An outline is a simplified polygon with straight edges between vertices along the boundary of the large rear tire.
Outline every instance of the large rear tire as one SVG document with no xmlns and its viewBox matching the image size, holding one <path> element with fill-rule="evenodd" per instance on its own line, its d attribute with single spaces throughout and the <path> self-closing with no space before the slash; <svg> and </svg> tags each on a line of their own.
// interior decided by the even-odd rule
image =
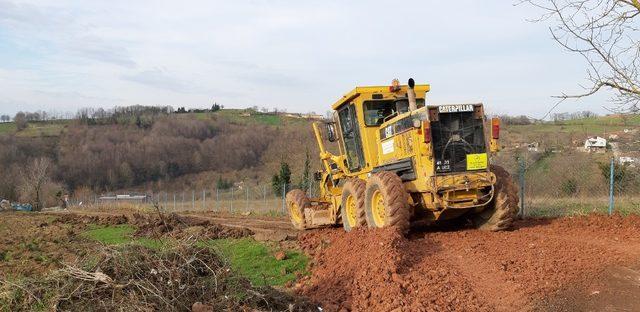
<svg viewBox="0 0 640 312">
<path fill-rule="evenodd" d="M 304 213 L 304 209 L 310 206 L 310 202 L 305 192 L 299 189 L 295 189 L 287 193 L 286 198 L 286 203 L 288 212 L 292 223 L 295 228 L 299 230 L 304 230 L 306 227 L 306 222 Z"/>
<path fill-rule="evenodd" d="M 366 219 L 369 227 L 379 228 L 396 227 L 405 234 L 409 229 L 411 213 L 409 202 L 409 195 L 405 189 L 402 181 L 399 176 L 391 172 L 382 171 L 373 175 L 367 182 L 365 193 L 365 205 Z"/>
<path fill-rule="evenodd" d="M 342 195 L 341 214 L 342 218 L 343 228 L 348 232 L 355 228 L 366 226 L 366 215 L 364 206 L 366 183 L 358 178 L 354 178 L 347 181 L 343 186 Z"/>
<path fill-rule="evenodd" d="M 500 166 L 495 165 L 491 165 L 490 169 L 496 176 L 497 180 L 494 189 L 494 196 L 492 200 L 484 210 L 473 217 L 474 224 L 479 230 L 494 231 L 502 231 L 510 228 L 517 214 L 519 201 L 517 188 L 509 173 L 505 169 Z"/>
</svg>

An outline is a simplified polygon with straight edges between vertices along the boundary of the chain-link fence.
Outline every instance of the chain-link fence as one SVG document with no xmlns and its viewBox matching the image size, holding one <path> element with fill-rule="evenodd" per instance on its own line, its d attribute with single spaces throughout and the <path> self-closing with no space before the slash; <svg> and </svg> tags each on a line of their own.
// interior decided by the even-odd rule
<svg viewBox="0 0 640 312">
<path fill-rule="evenodd" d="M 227 188 L 195 189 L 175 192 L 167 191 L 144 193 L 137 193 L 97 195 L 93 194 L 79 195 L 70 199 L 70 205 L 76 207 L 85 207 L 89 209 L 96 207 L 113 208 L 144 207 L 152 207 L 156 205 L 165 212 L 201 211 L 240 214 L 246 213 L 272 215 L 286 215 L 285 197 L 288 190 L 301 187 L 297 185 L 286 184 L 276 187 L 270 184 L 263 184 L 254 186 L 235 186 Z M 317 181 L 310 181 L 307 190 L 309 197 L 317 197 L 319 192 Z"/>
<path fill-rule="evenodd" d="M 493 163 L 502 166 L 510 172 L 519 189 L 520 203 L 520 216 L 528 217 L 556 216 L 595 213 L 640 213 L 640 164 L 622 163 L 619 158 L 614 160 L 609 153 L 591 153 L 576 151 L 567 151 L 559 152 L 547 151 L 539 153 L 522 153 L 514 157 L 493 159 Z M 137 206 L 150 207 L 156 204 L 166 212 L 193 211 L 286 215 L 285 198 L 286 191 L 301 187 L 297 185 L 283 185 L 275 188 L 271 183 L 251 186 L 241 185 L 223 189 L 214 188 L 122 195 L 90 195 L 78 196 L 70 200 L 70 205 L 89 207 L 99 206 L 108 208 Z M 309 197 L 317 197 L 319 193 L 318 181 L 309 181 L 308 192 Z"/>
<path fill-rule="evenodd" d="M 623 163 L 618 159 L 612 158 L 610 154 L 602 153 L 592 153 L 576 151 L 568 152 L 558 152 L 549 151 L 541 153 L 525 153 L 512 160 L 503 160 L 496 164 L 501 165 L 511 172 L 514 181 L 518 186 L 521 205 L 520 214 L 524 217 L 556 216 L 595 213 L 640 213 L 640 170 L 633 164 Z"/>
</svg>

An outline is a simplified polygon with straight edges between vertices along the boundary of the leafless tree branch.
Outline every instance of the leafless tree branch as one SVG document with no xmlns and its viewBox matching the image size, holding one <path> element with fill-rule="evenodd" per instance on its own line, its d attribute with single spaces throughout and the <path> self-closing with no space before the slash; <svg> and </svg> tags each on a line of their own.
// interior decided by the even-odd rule
<svg viewBox="0 0 640 312">
<path fill-rule="evenodd" d="M 576 94 L 568 94 L 564 93 L 555 97 L 561 99 L 581 98 L 591 96 L 605 89 L 612 90 L 614 94 L 612 100 L 615 106 L 614 110 L 620 112 L 637 112 L 640 101 L 640 42 L 638 38 L 639 31 L 637 18 L 640 14 L 640 0 L 521 0 L 517 5 L 526 3 L 542 11 L 541 17 L 532 21 L 537 22 L 550 22 L 556 24 L 549 29 L 553 39 L 565 50 L 581 55 L 587 61 L 587 79 L 591 85 L 586 87 L 584 92 Z"/>
</svg>

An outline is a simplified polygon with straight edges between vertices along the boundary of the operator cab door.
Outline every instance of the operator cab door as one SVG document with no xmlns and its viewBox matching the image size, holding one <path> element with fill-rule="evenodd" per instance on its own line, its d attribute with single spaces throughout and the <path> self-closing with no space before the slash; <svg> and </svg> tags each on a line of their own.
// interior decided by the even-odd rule
<svg viewBox="0 0 640 312">
<path fill-rule="evenodd" d="M 338 110 L 339 119 L 346 153 L 347 166 L 351 172 L 356 172 L 362 169 L 365 165 L 359 128 L 358 120 L 356 114 L 356 110 L 354 104 L 348 104 Z"/>
</svg>

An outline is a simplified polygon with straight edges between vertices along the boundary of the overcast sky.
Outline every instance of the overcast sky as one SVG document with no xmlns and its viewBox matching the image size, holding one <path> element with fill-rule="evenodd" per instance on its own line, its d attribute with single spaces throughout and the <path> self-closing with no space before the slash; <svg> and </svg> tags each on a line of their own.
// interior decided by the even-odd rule
<svg viewBox="0 0 640 312">
<path fill-rule="evenodd" d="M 196 107 L 210 107 L 213 101 L 235 109 L 253 106 L 285 109 L 289 111 L 324 113 L 335 100 L 355 86 L 388 84 L 395 76 L 404 82 L 411 76 L 419 83 L 431 83 L 430 103 L 482 102 L 494 113 L 525 114 L 540 118 L 557 102 L 550 97 L 564 92 L 579 92 L 585 81 L 585 62 L 577 56 L 563 51 L 552 41 L 547 25 L 527 22 L 541 13 L 528 6 L 514 6 L 511 0 L 476 1 L 200 1 L 72 1 L 60 0 L 14 1 L 0 0 L 0 113 L 13 114 L 20 110 L 74 111 L 82 107 L 108 107 L 139 104 Z M 557 111 L 591 110 L 601 113 L 609 95 L 601 94 L 595 97 L 562 103 Z"/>
</svg>

